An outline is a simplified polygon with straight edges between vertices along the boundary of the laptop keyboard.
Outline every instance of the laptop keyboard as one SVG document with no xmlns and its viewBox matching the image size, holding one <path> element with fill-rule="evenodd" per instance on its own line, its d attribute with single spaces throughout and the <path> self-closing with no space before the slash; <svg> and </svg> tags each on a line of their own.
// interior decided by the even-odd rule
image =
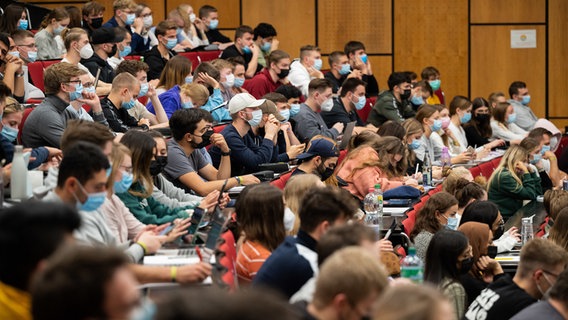
<svg viewBox="0 0 568 320">
<path fill-rule="evenodd" d="M 179 249 L 178 254 L 180 256 L 192 256 L 196 255 L 196 253 L 195 249 L 191 248 L 186 248 L 188 249 Z"/>
</svg>

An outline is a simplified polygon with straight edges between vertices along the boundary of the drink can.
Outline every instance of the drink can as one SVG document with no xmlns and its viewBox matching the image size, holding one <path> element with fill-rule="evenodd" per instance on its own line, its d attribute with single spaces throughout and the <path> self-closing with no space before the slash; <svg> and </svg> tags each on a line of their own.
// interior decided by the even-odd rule
<svg viewBox="0 0 568 320">
<path fill-rule="evenodd" d="M 563 190 L 568 191 L 568 180 L 563 180 Z"/>
</svg>

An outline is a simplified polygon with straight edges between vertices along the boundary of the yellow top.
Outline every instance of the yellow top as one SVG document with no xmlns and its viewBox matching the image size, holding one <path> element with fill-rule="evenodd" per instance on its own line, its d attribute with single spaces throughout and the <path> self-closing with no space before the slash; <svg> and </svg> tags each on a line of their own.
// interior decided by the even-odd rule
<svg viewBox="0 0 568 320">
<path fill-rule="evenodd" d="M 31 311 L 31 298 L 29 293 L 10 286 L 0 282 L 0 319 L 21 320 L 32 320 Z"/>
<path fill-rule="evenodd" d="M 441 104 L 441 102 L 436 94 L 432 95 L 426 100 L 427 105 L 428 104 L 433 105 L 437 104 Z"/>
</svg>

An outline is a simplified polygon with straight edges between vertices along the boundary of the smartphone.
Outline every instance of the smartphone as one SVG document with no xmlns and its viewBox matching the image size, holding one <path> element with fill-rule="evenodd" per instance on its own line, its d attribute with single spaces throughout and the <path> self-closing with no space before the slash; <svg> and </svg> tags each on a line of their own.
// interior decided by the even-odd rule
<svg viewBox="0 0 568 320">
<path fill-rule="evenodd" d="M 160 231 L 160 235 L 168 235 L 175 227 L 175 225 L 172 221 L 172 224 L 171 224 L 167 227 L 161 232 Z"/>
<path fill-rule="evenodd" d="M 205 210 L 198 207 L 196 207 L 193 212 L 191 219 L 191 224 L 189 228 L 188 229 L 188 234 L 191 235 L 195 234 L 206 212 Z"/>
</svg>

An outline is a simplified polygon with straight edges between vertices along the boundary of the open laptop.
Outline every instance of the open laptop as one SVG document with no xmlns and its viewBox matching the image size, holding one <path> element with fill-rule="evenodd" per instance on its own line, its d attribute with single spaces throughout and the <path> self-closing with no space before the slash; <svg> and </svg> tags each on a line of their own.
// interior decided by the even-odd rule
<svg viewBox="0 0 568 320">
<path fill-rule="evenodd" d="M 352 136 L 356 122 L 354 121 L 347 123 L 347 124 L 344 130 L 343 135 L 341 142 L 339 146 L 339 149 L 342 150 L 346 149 Z"/>
<path fill-rule="evenodd" d="M 210 229 L 207 231 L 199 235 L 201 236 L 206 237 L 205 245 L 200 247 L 204 257 L 200 257 L 195 245 L 191 248 L 175 249 L 161 249 L 154 255 L 144 257 L 143 262 L 144 265 L 162 266 L 178 266 L 199 263 L 202 259 L 211 263 L 215 263 L 215 257 L 213 254 L 225 223 L 227 222 L 228 218 L 222 211 L 219 206 L 223 193 L 221 192 L 217 201 L 217 205 L 213 211 L 209 220 Z M 205 214 L 200 218 L 200 222 L 204 220 Z M 226 182 L 221 189 L 223 191 L 226 187 Z M 197 235 L 196 231 L 193 238 Z"/>
</svg>

